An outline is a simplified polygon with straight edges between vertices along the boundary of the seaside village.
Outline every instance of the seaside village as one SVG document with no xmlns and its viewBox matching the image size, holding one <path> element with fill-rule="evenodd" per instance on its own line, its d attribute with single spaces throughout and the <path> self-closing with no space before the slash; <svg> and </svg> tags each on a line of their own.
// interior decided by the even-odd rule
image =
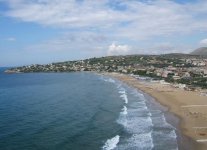
<svg viewBox="0 0 207 150">
<path fill-rule="evenodd" d="M 161 84 L 169 84 L 177 88 L 194 91 L 201 91 L 206 96 L 207 82 L 207 59 L 198 57 L 188 56 L 182 56 L 182 57 L 174 55 L 146 56 L 132 55 L 130 56 L 114 56 L 108 57 L 94 58 L 83 60 L 75 61 L 71 61 L 41 65 L 33 65 L 14 68 L 7 70 L 7 73 L 20 72 L 26 73 L 33 72 L 69 72 L 84 71 L 107 72 L 116 72 L 126 74 L 130 74 L 136 77 L 147 77 L 152 82 L 158 82 Z"/>
</svg>

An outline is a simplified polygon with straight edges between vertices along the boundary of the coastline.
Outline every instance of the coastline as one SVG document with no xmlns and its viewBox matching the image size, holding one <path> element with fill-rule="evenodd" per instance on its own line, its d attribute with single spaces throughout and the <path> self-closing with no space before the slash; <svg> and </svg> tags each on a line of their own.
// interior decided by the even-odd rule
<svg viewBox="0 0 207 150">
<path fill-rule="evenodd" d="M 207 96 L 201 96 L 198 92 L 186 91 L 167 85 L 162 84 L 158 83 L 145 83 L 131 76 L 117 73 L 103 73 L 103 74 L 117 79 L 145 93 L 154 99 L 158 103 L 162 106 L 167 108 L 165 115 L 167 115 L 166 120 L 177 128 L 178 140 L 178 144 L 181 149 L 189 149 L 187 150 L 194 149 L 205 150 L 207 147 L 207 140 L 206 142 L 207 136 L 207 110 L 205 109 L 207 106 Z"/>
<path fill-rule="evenodd" d="M 150 95 L 142 91 L 141 91 L 144 96 L 145 96 L 148 101 L 160 109 L 164 114 L 166 121 L 172 125 L 176 130 L 175 130 L 177 137 L 177 139 L 178 149 L 183 150 L 193 150 L 198 149 L 198 146 L 196 146 L 196 142 L 193 139 L 182 134 L 181 130 L 180 125 L 181 118 L 173 113 L 171 112 L 169 112 L 169 108 L 159 103 L 159 101 Z"/>
</svg>

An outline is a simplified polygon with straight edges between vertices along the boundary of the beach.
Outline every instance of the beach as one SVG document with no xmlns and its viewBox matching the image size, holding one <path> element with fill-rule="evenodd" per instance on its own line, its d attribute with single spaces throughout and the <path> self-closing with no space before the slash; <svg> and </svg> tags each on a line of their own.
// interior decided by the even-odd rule
<svg viewBox="0 0 207 150">
<path fill-rule="evenodd" d="M 197 149 L 202 150 L 207 149 L 207 97 L 204 95 L 200 94 L 200 92 L 192 91 L 188 91 L 181 89 L 173 87 L 171 84 L 163 84 L 159 82 L 143 82 L 140 80 L 136 78 L 129 75 L 127 75 L 116 73 L 104 73 L 104 74 L 112 77 L 122 81 L 123 82 L 148 94 L 154 98 L 162 105 L 167 107 L 169 112 L 173 114 L 179 118 L 179 127 L 181 134 L 182 134 L 187 137 L 183 142 L 187 141 L 192 144 Z"/>
</svg>

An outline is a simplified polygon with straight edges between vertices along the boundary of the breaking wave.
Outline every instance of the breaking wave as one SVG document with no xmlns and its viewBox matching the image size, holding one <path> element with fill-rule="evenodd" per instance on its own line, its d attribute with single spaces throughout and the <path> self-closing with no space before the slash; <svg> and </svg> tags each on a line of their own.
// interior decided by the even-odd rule
<svg viewBox="0 0 207 150">
<path fill-rule="evenodd" d="M 124 106 L 121 113 L 124 115 L 127 115 L 128 114 L 127 109 L 127 108 L 128 107 Z"/>
<path fill-rule="evenodd" d="M 117 149 L 121 150 L 134 149 L 147 150 L 158 149 L 162 149 L 166 147 L 165 145 L 167 144 L 167 149 L 172 150 L 178 149 L 177 140 L 177 136 L 175 131 L 176 129 L 166 121 L 164 114 L 159 108 L 155 108 L 151 109 L 148 105 L 149 102 L 144 95 L 144 94 L 133 88 L 127 86 L 116 80 L 111 79 L 107 79 L 106 82 L 113 82 L 117 86 L 119 97 L 120 95 L 120 100 L 124 100 L 123 107 L 120 112 L 119 118 L 117 119 L 117 123 L 123 126 L 125 131 L 129 136 L 121 136 L 121 143 L 120 140 L 120 136 L 118 135 L 109 140 L 108 139 L 103 148 L 104 150 Z"/>
<path fill-rule="evenodd" d="M 119 142 L 120 137 L 121 136 L 117 135 L 116 136 L 112 138 L 107 140 L 103 147 L 103 150 L 112 150 L 117 147 L 117 145 Z"/>
</svg>

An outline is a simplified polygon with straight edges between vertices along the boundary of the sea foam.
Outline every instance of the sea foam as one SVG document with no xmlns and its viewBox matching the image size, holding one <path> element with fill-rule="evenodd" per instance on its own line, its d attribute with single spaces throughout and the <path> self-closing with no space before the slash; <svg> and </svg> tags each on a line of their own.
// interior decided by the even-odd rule
<svg viewBox="0 0 207 150">
<path fill-rule="evenodd" d="M 117 145 L 119 142 L 120 137 L 121 136 L 117 135 L 116 136 L 110 139 L 108 139 L 103 147 L 103 150 L 112 150 L 117 147 Z"/>
<path fill-rule="evenodd" d="M 126 88 L 120 87 L 119 90 L 120 96 L 125 102 L 128 106 L 127 108 L 125 105 L 120 113 L 120 118 L 116 121 L 123 126 L 127 132 L 133 135 L 129 138 L 125 139 L 125 143 L 118 145 L 118 149 L 150 149 L 153 147 L 153 139 L 151 134 L 152 132 L 152 126 L 153 126 L 151 118 L 151 114 L 149 111 L 144 98 L 144 95 L 140 93 L 136 90 L 134 90 L 130 88 Z M 134 102 L 128 104 L 128 97 L 127 93 L 134 98 Z"/>
<path fill-rule="evenodd" d="M 125 93 L 120 96 L 124 101 L 127 105 L 128 101 L 128 99 L 126 93 Z"/>
<path fill-rule="evenodd" d="M 114 80 L 110 78 L 106 79 L 102 79 L 106 82 L 115 83 L 115 80 Z"/>
<path fill-rule="evenodd" d="M 127 113 L 127 107 L 125 105 L 122 110 L 121 114 L 126 115 L 127 115 L 128 111 Z"/>
<path fill-rule="evenodd" d="M 120 90 L 119 93 L 122 94 L 126 94 L 126 91 L 124 90 Z"/>
<path fill-rule="evenodd" d="M 135 89 L 129 87 L 124 84 L 122 84 L 117 81 L 115 83 L 117 87 L 119 93 L 122 100 L 124 100 L 125 105 L 123 107 L 121 111 L 117 122 L 124 127 L 125 131 L 131 135 L 130 137 L 122 137 L 122 142 L 119 143 L 119 135 L 107 140 L 103 148 L 105 150 L 118 149 L 122 150 L 129 149 L 145 149 L 150 150 L 154 148 L 158 149 L 162 147 L 167 143 L 169 149 L 177 149 L 177 144 L 175 128 L 166 121 L 164 114 L 161 110 L 155 108 L 151 109 L 148 105 L 148 101 L 142 92 Z M 131 98 L 129 103 L 128 98 Z"/>
<path fill-rule="evenodd" d="M 150 150 L 154 147 L 152 135 L 152 132 L 147 132 L 149 133 L 135 134 L 128 140 L 128 144 L 126 144 L 126 148 L 129 149 L 135 149 L 146 150 Z"/>
</svg>

